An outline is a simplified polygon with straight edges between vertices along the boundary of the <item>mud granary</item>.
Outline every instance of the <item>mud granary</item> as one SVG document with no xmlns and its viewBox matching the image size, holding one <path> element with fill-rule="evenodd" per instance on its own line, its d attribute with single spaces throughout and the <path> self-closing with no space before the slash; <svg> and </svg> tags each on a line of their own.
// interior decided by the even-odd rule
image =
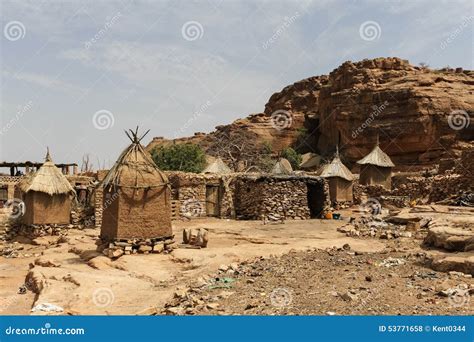
<svg viewBox="0 0 474 342">
<path fill-rule="evenodd" d="M 132 142 L 121 154 L 114 165 L 107 174 L 100 185 L 103 189 L 103 211 L 100 237 L 104 241 L 114 241 L 124 239 L 165 239 L 172 236 L 171 217 L 171 196 L 168 178 L 156 165 L 140 143 L 146 133 L 139 138 L 138 130 L 126 132 Z"/>
</svg>

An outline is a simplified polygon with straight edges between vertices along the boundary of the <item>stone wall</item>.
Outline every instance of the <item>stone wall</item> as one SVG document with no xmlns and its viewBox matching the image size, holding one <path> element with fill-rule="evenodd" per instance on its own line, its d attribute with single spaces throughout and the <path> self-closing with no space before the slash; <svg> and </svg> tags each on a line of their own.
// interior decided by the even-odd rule
<svg viewBox="0 0 474 342">
<path fill-rule="evenodd" d="M 321 179 L 317 180 L 305 177 L 280 177 L 265 176 L 256 178 L 248 177 L 242 177 L 236 181 L 235 195 L 234 204 L 237 218 L 244 219 L 267 219 L 271 220 L 288 219 L 309 219 L 311 216 L 308 200 L 308 185 L 311 181 L 316 185 L 320 187 L 321 196 L 320 201 L 320 206 L 322 211 L 326 210 L 329 204 L 329 199 L 327 183 Z"/>
<path fill-rule="evenodd" d="M 453 196 L 457 196 L 467 192 L 474 192 L 474 179 L 460 174 L 450 174 L 429 176 L 417 175 L 409 175 L 399 174 L 392 177 L 392 190 L 387 190 L 380 186 L 364 186 L 357 183 L 354 186 L 354 197 L 355 203 L 361 203 L 364 196 L 371 198 L 376 198 L 382 196 L 389 197 L 387 196 L 405 197 L 408 199 L 403 201 L 404 203 L 415 200 L 419 203 L 429 203 L 441 201 L 449 198 Z"/>
<path fill-rule="evenodd" d="M 237 174 L 200 174 L 172 171 L 165 172 L 170 182 L 172 199 L 180 201 L 180 212 L 182 216 L 193 217 L 206 217 L 206 185 L 219 186 L 219 218 L 234 218 L 233 202 L 234 182 Z"/>
</svg>

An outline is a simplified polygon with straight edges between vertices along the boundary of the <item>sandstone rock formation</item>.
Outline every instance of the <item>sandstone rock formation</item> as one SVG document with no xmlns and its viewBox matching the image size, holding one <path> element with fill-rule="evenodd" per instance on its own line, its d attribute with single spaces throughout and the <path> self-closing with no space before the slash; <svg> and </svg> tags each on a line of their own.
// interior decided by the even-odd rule
<svg viewBox="0 0 474 342">
<path fill-rule="evenodd" d="M 461 143 L 474 140 L 474 72 L 459 68 L 435 70 L 414 66 L 399 58 L 377 58 L 353 63 L 347 61 L 327 75 L 312 77 L 297 82 L 272 95 L 266 105 L 263 113 L 253 114 L 243 119 L 236 120 L 232 124 L 216 127 L 215 131 L 209 134 L 197 133 L 192 137 L 176 139 L 176 142 L 191 142 L 199 144 L 211 154 L 219 155 L 228 163 L 225 147 L 240 139 L 256 141 L 254 145 L 240 146 L 243 150 L 254 150 L 267 142 L 275 154 L 288 146 L 296 147 L 300 152 L 314 152 L 327 157 L 333 153 L 335 145 L 339 143 L 341 154 L 350 166 L 371 151 L 379 135 L 381 148 L 394 160 L 397 170 L 414 170 L 443 162 L 447 163 L 460 156 L 465 146 Z M 171 141 L 161 138 L 156 138 L 147 146 L 148 150 Z M 250 154 L 241 158 L 252 159 Z"/>
</svg>

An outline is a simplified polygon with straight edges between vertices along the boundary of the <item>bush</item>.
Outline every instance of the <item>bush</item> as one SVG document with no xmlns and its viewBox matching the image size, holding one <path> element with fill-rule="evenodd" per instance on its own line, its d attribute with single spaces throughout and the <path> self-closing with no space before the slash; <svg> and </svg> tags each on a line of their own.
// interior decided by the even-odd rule
<svg viewBox="0 0 474 342">
<path fill-rule="evenodd" d="M 163 170 L 167 170 L 191 172 L 198 173 L 204 170 L 206 163 L 205 154 L 201 147 L 195 144 L 188 143 L 186 144 L 176 144 L 165 146 L 161 146 L 154 149 L 151 151 L 152 158 L 158 167 Z"/>
<path fill-rule="evenodd" d="M 302 160 L 302 156 L 292 148 L 288 147 L 283 150 L 281 154 L 281 157 L 286 158 L 290 163 L 293 169 L 296 170 L 298 169 L 300 165 Z"/>
</svg>

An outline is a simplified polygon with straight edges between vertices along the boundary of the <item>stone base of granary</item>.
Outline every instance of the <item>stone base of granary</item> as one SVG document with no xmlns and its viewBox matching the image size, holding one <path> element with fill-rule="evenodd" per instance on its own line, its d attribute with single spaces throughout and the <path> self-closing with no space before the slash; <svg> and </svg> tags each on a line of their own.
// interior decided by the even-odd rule
<svg viewBox="0 0 474 342">
<path fill-rule="evenodd" d="M 4 233 L 1 240 L 10 240 L 18 236 L 21 236 L 33 239 L 44 236 L 55 236 L 66 235 L 69 229 L 82 229 L 85 227 L 82 225 L 78 225 L 68 224 L 66 225 L 52 224 L 34 225 L 16 224 L 5 226 Z"/>
<path fill-rule="evenodd" d="M 174 235 L 169 237 L 165 237 L 148 239 L 129 239 L 103 240 L 99 238 L 97 242 L 97 250 L 110 258 L 117 258 L 123 255 L 138 254 L 163 253 L 169 252 L 173 249 L 174 239 Z"/>
</svg>

